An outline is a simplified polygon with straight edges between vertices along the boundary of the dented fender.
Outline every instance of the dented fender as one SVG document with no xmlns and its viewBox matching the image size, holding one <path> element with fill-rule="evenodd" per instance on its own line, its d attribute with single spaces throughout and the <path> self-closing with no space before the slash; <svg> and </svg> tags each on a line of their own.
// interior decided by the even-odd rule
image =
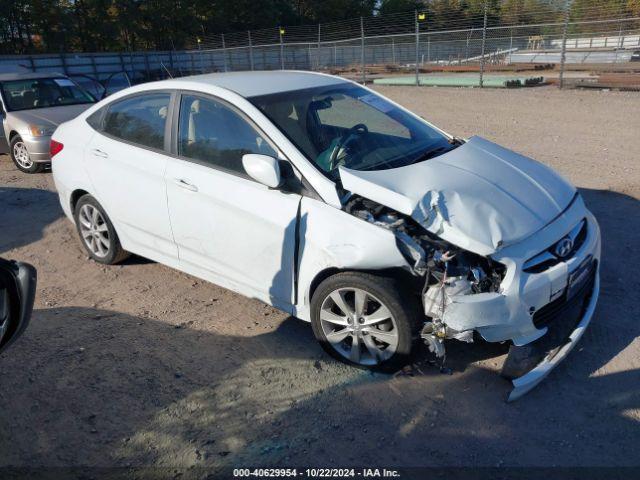
<svg viewBox="0 0 640 480">
<path fill-rule="evenodd" d="M 303 196 L 301 203 L 299 221 L 298 296 L 298 300 L 294 308 L 296 316 L 310 322 L 310 288 L 316 276 L 327 269 L 350 270 L 380 270 L 392 268 L 411 268 L 397 247 L 396 238 L 393 232 L 362 220 L 339 210 L 321 201 Z"/>
</svg>

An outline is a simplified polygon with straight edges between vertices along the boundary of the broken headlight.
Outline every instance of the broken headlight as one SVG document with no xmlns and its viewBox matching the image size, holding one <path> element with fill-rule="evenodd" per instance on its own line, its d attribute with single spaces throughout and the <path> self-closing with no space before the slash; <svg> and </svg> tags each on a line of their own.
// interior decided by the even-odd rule
<svg viewBox="0 0 640 480">
<path fill-rule="evenodd" d="M 489 292 L 497 292 L 506 270 L 504 266 L 490 259 L 459 248 L 433 235 L 412 219 L 378 203 L 358 196 L 353 196 L 345 203 L 345 209 L 348 213 L 385 228 L 393 230 L 398 248 L 411 267 L 411 273 L 416 276 L 425 278 L 425 293 L 429 286 L 441 284 L 443 281 L 456 282 L 458 294 L 467 294 Z"/>
</svg>

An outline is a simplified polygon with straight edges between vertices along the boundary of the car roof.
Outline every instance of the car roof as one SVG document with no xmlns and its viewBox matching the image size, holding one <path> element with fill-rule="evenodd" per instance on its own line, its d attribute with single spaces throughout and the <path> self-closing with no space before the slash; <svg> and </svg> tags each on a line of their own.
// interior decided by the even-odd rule
<svg viewBox="0 0 640 480">
<path fill-rule="evenodd" d="M 250 97 L 315 87 L 333 85 L 340 83 L 348 83 L 347 80 L 329 75 L 311 72 L 278 70 L 279 71 L 262 71 L 215 73 L 183 77 L 165 81 L 167 83 L 179 83 L 185 79 L 192 83 L 198 83 L 204 86 L 217 86 L 234 92 L 244 97 Z"/>
<path fill-rule="evenodd" d="M 58 73 L 52 72 L 30 72 L 26 73 L 15 72 L 11 73 L 0 73 L 0 81 L 26 80 L 44 78 L 51 78 L 64 77 L 64 75 Z"/>
</svg>

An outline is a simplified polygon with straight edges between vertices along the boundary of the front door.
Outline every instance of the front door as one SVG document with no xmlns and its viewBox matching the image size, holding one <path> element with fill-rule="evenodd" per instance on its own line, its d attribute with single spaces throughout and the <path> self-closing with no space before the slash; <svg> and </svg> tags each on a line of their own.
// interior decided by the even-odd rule
<svg viewBox="0 0 640 480">
<path fill-rule="evenodd" d="M 248 296 L 252 296 L 284 309 L 290 308 L 293 301 L 293 272 L 297 214 L 300 196 L 264 186 L 249 178 L 242 167 L 242 156 L 246 153 L 260 153 L 278 157 L 276 150 L 239 111 L 230 105 L 209 97 L 183 94 L 181 98 L 177 134 L 177 158 L 170 159 L 166 171 L 167 194 L 170 218 L 175 241 L 178 246 L 180 262 L 184 269 Z"/>
</svg>

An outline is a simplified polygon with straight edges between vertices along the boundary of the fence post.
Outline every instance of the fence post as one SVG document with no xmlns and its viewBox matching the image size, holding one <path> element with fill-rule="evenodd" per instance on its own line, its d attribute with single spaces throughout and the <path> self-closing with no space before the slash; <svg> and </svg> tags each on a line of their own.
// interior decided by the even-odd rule
<svg viewBox="0 0 640 480">
<path fill-rule="evenodd" d="M 396 63 L 395 50 L 395 38 L 393 37 L 391 38 L 392 42 L 392 64 L 394 64 Z"/>
<path fill-rule="evenodd" d="M 416 10 L 414 11 L 415 23 L 415 85 L 419 87 L 419 32 L 418 11 Z"/>
<path fill-rule="evenodd" d="M 122 53 L 118 53 L 119 58 L 120 62 L 121 70 L 124 71 L 125 71 L 124 61 L 123 58 Z"/>
<path fill-rule="evenodd" d="M 509 66 L 512 62 L 512 58 L 513 42 L 513 29 L 511 26 L 510 31 L 510 38 L 509 57 Z"/>
<path fill-rule="evenodd" d="M 361 71 L 362 78 L 362 82 L 363 86 L 366 82 L 365 65 L 365 49 L 364 28 L 363 17 L 360 17 L 361 37 L 361 61 L 362 73 Z"/>
<path fill-rule="evenodd" d="M 150 77 L 150 67 L 148 58 L 148 54 L 145 50 L 143 53 L 144 62 L 145 66 L 145 71 L 148 77 L 149 75 Z"/>
<path fill-rule="evenodd" d="M 561 90 L 564 86 L 564 72 L 566 56 L 566 47 L 568 27 L 570 12 L 570 0 L 565 0 L 565 8 L 563 26 L 562 44 L 561 53 L 560 65 L 559 80 L 559 87 Z"/>
<path fill-rule="evenodd" d="M 97 79 L 98 77 L 98 72 L 96 64 L 95 57 L 93 53 L 89 54 L 89 55 L 91 62 L 93 73 L 95 78 Z"/>
<path fill-rule="evenodd" d="M 227 72 L 227 61 L 226 46 L 224 34 L 222 32 L 221 37 L 222 41 L 223 59 L 223 67 L 225 72 Z"/>
<path fill-rule="evenodd" d="M 283 39 L 283 35 L 284 29 L 281 27 L 279 27 L 280 50 L 280 56 L 281 70 L 284 70 L 284 52 Z"/>
<path fill-rule="evenodd" d="M 483 30 L 482 37 L 481 49 L 480 68 L 480 73 L 479 84 L 480 88 L 483 88 L 484 77 L 485 55 L 485 46 L 486 40 L 487 22 L 488 0 L 484 0 L 484 5 Z"/>
<path fill-rule="evenodd" d="M 619 20 L 619 27 L 618 38 L 617 47 L 615 51 L 615 59 L 614 63 L 618 63 L 618 51 L 623 47 L 624 41 L 623 37 L 622 36 L 622 21 L 623 20 Z M 622 19 L 622 13 L 620 13 L 620 18 Z"/>
<path fill-rule="evenodd" d="M 251 34 L 249 30 L 247 32 L 248 34 L 249 48 L 249 52 L 250 68 L 252 72 L 254 68 L 253 48 Z"/>
<path fill-rule="evenodd" d="M 318 32 L 317 51 L 316 57 L 317 61 L 317 67 L 318 71 L 321 67 L 320 66 L 320 58 L 321 52 L 320 54 L 321 44 L 321 25 L 319 22 L 318 27 Z"/>
<path fill-rule="evenodd" d="M 66 61 L 66 54 L 62 53 L 60 53 L 60 57 L 61 63 L 63 69 L 63 73 L 66 75 L 68 75 L 68 71 Z"/>
<path fill-rule="evenodd" d="M 200 69 L 201 73 L 204 73 L 204 67 L 202 54 L 201 45 L 201 40 L 198 36 L 197 41 L 198 49 L 199 53 L 199 57 Z"/>
</svg>

